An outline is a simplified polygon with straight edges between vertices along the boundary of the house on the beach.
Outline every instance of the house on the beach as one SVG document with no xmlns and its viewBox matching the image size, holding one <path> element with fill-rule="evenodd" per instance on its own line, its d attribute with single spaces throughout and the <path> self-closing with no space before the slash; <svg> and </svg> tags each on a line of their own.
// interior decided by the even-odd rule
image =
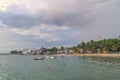
<svg viewBox="0 0 120 80">
<path fill-rule="evenodd" d="M 32 48 L 34 49 L 29 49 L 27 48 L 22 50 L 22 54 L 25 55 L 42 55 L 47 54 L 47 49 L 42 47 L 40 49 Z"/>
<path fill-rule="evenodd" d="M 31 53 L 31 50 L 28 48 L 24 49 L 23 48 L 22 53 L 23 55 L 27 55 Z"/>
</svg>

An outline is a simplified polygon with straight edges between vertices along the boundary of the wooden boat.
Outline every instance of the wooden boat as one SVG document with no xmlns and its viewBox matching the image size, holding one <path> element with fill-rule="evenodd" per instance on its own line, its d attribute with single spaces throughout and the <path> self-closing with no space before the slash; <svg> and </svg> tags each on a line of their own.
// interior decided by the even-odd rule
<svg viewBox="0 0 120 80">
<path fill-rule="evenodd" d="M 44 60 L 43 56 L 42 58 L 34 58 L 34 60 Z"/>
</svg>

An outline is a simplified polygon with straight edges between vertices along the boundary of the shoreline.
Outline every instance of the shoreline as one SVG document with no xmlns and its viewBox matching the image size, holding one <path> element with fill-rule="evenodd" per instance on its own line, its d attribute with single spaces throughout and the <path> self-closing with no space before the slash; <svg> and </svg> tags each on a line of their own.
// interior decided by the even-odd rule
<svg viewBox="0 0 120 80">
<path fill-rule="evenodd" d="M 55 56 L 74 56 L 87 57 L 102 57 L 115 58 L 120 58 L 120 54 L 106 54 L 100 53 L 102 54 L 98 53 L 100 54 L 52 54 Z"/>
<path fill-rule="evenodd" d="M 72 54 L 57 54 L 45 55 L 42 56 L 76 56 L 80 57 L 78 56 L 83 57 L 97 57 L 110 58 L 120 58 L 120 54 L 108 54 L 110 53 L 106 54 L 105 53 L 93 54 L 87 54 L 89 53 L 85 54 L 81 54 L 76 53 Z M 33 55 L 36 56 L 38 55 Z M 21 54 L 21 56 L 22 56 L 22 55 Z M 41 56 L 41 55 L 40 54 L 40 56 Z"/>
</svg>

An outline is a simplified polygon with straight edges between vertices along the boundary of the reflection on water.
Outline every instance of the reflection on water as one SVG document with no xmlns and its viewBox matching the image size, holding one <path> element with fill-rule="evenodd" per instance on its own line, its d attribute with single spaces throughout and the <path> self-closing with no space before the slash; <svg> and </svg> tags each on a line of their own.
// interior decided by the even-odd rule
<svg viewBox="0 0 120 80">
<path fill-rule="evenodd" d="M 99 58 L 81 57 L 56 57 L 56 59 L 50 59 L 40 60 L 36 61 L 32 59 L 37 57 L 35 56 L 18 56 L 6 55 L 8 56 L 3 55 L 1 56 L 0 57 L 0 80 L 119 80 L 120 78 L 120 64 L 119 59 L 113 59 L 103 58 Z M 112 61 L 117 62 L 114 64 L 112 64 Z M 38 58 L 41 56 L 37 56 Z"/>
</svg>

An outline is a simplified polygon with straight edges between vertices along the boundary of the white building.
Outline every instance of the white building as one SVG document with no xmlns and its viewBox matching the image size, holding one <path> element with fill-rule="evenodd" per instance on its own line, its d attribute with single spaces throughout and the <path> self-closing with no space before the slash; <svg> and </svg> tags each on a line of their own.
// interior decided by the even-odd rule
<svg viewBox="0 0 120 80">
<path fill-rule="evenodd" d="M 25 49 L 23 49 L 22 54 L 25 55 L 30 54 L 31 50 L 27 48 Z"/>
</svg>

